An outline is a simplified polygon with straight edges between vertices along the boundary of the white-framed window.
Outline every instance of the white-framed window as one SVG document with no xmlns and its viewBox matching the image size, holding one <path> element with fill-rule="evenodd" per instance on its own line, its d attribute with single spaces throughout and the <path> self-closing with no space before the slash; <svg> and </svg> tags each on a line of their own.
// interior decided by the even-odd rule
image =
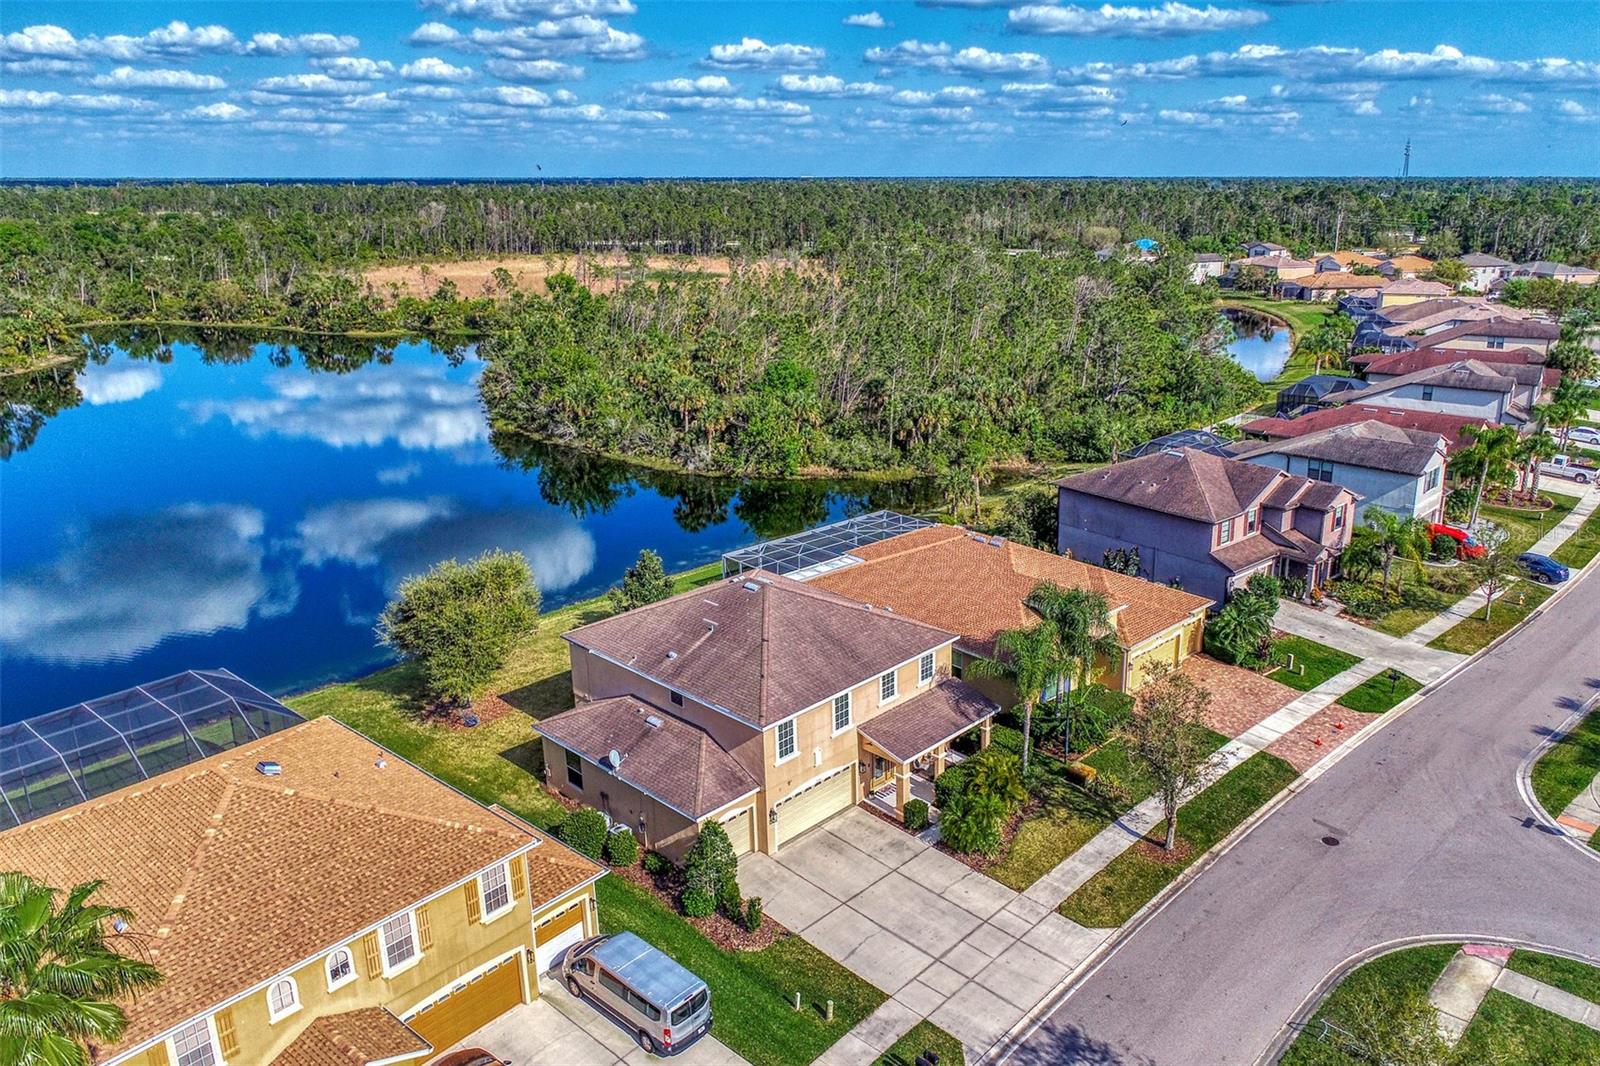
<svg viewBox="0 0 1600 1066">
<path fill-rule="evenodd" d="M 847 729 L 851 724 L 851 697 L 848 691 L 835 697 L 833 703 L 833 732 L 837 733 Z"/>
<path fill-rule="evenodd" d="M 1435 467 L 1428 472 L 1425 487 L 1425 491 L 1431 491 L 1439 487 L 1442 474 L 1442 468 Z"/>
<path fill-rule="evenodd" d="M 1218 545 L 1226 545 L 1232 540 L 1233 526 L 1231 519 L 1220 524 L 1218 528 Z"/>
<path fill-rule="evenodd" d="M 927 652 L 920 657 L 918 672 L 919 684 L 925 684 L 933 679 L 935 671 L 935 656 L 933 652 Z"/>
<path fill-rule="evenodd" d="M 776 732 L 777 762 L 781 763 L 794 756 L 797 751 L 796 726 L 793 718 L 778 724 Z"/>
<path fill-rule="evenodd" d="M 353 980 L 356 976 L 352 952 L 346 948 L 337 948 L 327 958 L 327 976 L 328 990 L 331 992 Z"/>
<path fill-rule="evenodd" d="M 291 977 L 286 976 L 271 983 L 268 988 L 267 995 L 270 1022 L 276 1022 L 300 1009 L 301 1004 L 296 981 Z"/>
<path fill-rule="evenodd" d="M 1259 512 L 1258 508 L 1253 507 L 1246 511 L 1246 533 L 1249 534 L 1257 531 L 1259 519 Z"/>
<path fill-rule="evenodd" d="M 1330 483 L 1334 482 L 1334 465 L 1332 461 L 1317 459 L 1309 459 L 1307 467 L 1307 477 L 1310 480 Z"/>
<path fill-rule="evenodd" d="M 409 911 L 385 921 L 380 928 L 380 938 L 382 945 L 385 977 L 406 968 L 418 959 L 417 938 L 413 913 Z"/>
<path fill-rule="evenodd" d="M 895 697 L 897 689 L 897 680 L 895 672 L 891 670 L 880 677 L 880 701 L 887 702 Z"/>
<path fill-rule="evenodd" d="M 501 863 L 486 870 L 478 877 L 482 903 L 481 909 L 482 921 L 487 922 L 510 908 L 513 902 L 511 895 L 507 866 Z"/>
<path fill-rule="evenodd" d="M 221 1059 L 209 1018 L 205 1018 L 196 1021 L 176 1031 L 171 1038 L 174 1066 L 221 1066 Z"/>
</svg>

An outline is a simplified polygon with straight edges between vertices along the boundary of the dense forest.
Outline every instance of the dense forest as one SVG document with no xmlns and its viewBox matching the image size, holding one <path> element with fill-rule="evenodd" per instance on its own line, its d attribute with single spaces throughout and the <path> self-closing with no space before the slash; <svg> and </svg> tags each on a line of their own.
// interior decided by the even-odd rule
<svg viewBox="0 0 1600 1066">
<path fill-rule="evenodd" d="M 1096 459 L 1165 429 L 1211 421 L 1257 400 L 1260 388 L 1221 352 L 1226 338 L 1207 291 L 1186 283 L 1188 252 L 1231 249 L 1246 238 L 1275 239 L 1297 250 L 1419 242 L 1444 254 L 1479 249 L 1514 259 L 1600 260 L 1600 184 L 1574 181 L 1023 181 L 741 181 L 737 182 L 0 185 L 0 370 L 96 356 L 85 329 L 98 323 L 246 324 L 294 329 L 301 345 L 322 345 L 316 334 L 482 338 L 484 397 L 497 428 L 690 469 L 752 473 L 912 470 L 978 486 L 987 468 L 1011 460 Z M 467 294 L 445 280 L 427 297 L 373 292 L 358 272 L 374 264 L 617 249 L 633 252 L 729 255 L 734 270 L 725 280 L 669 271 L 599 295 L 558 276 L 544 293 L 517 292 L 508 279 Z M 1148 235 L 1171 252 L 1155 265 L 1096 260 L 1093 249 Z M 55 380 L 40 388 L 57 404 L 68 400 Z"/>
</svg>

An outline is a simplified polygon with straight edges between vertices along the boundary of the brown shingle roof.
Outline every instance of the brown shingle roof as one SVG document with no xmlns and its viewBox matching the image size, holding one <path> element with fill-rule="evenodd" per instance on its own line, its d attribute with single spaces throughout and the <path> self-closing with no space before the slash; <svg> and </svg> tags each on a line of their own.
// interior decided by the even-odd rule
<svg viewBox="0 0 1600 1066">
<path fill-rule="evenodd" d="M 897 761 L 907 762 L 998 712 L 998 707 L 962 681 L 946 677 L 899 706 L 860 723 L 858 731 Z"/>
<path fill-rule="evenodd" d="M 1445 438 L 1451 452 L 1465 445 L 1460 435 L 1463 428 L 1488 425 L 1485 419 L 1443 413 L 1359 404 L 1348 405 L 1311 412 L 1294 419 L 1270 418 L 1257 419 L 1240 425 L 1243 433 L 1277 439 L 1295 437 L 1323 430 L 1329 427 L 1373 420 L 1404 428 L 1437 433 Z"/>
<path fill-rule="evenodd" d="M 1179 623 L 1211 604 L 1208 599 L 999 538 L 990 538 L 953 526 L 932 526 L 852 550 L 861 562 L 814 577 L 810 582 L 851 599 L 884 607 L 961 634 L 963 647 L 979 655 L 991 656 L 995 639 L 1001 631 L 1033 625 L 1039 618 L 1024 602 L 1041 581 L 1097 593 L 1105 599 L 1120 643 L 1128 648 Z"/>
<path fill-rule="evenodd" d="M 1515 365 L 1501 363 L 1498 368 L 1474 359 L 1469 359 L 1427 368 L 1381 382 L 1372 384 L 1363 389 L 1342 394 L 1340 398 L 1347 403 L 1361 403 L 1412 384 L 1420 384 L 1479 391 L 1508 393 L 1514 391 L 1517 383 L 1510 373 Z"/>
<path fill-rule="evenodd" d="M 414 1060 L 434 1050 L 431 1045 L 383 1007 L 367 1007 L 339 1014 L 319 1016 L 273 1060 L 273 1066 L 358 1066 L 410 1056 Z"/>
<path fill-rule="evenodd" d="M 651 795 L 691 819 L 698 819 L 759 788 L 758 783 L 706 731 L 636 697 L 624 696 L 589 702 L 537 724 L 539 734 L 607 769 L 618 778 Z M 607 754 L 614 750 L 623 757 L 620 766 L 612 767 Z"/>
<path fill-rule="evenodd" d="M 1444 444 L 1442 435 L 1397 427 L 1374 419 L 1331 427 L 1317 432 L 1277 441 L 1251 442 L 1235 448 L 1234 454 L 1243 460 L 1268 455 L 1295 455 L 1373 469 L 1416 475 L 1422 475 Z"/>
<path fill-rule="evenodd" d="M 1442 283 L 1417 279 L 1404 279 L 1392 282 L 1385 288 L 1385 295 L 1423 295 L 1444 297 L 1454 291 L 1451 286 Z"/>
<path fill-rule="evenodd" d="M 1496 318 L 1491 320 L 1468 322 L 1417 338 L 1416 345 L 1420 348 L 1437 347 L 1464 336 L 1479 336 L 1524 339 L 1557 340 L 1560 336 L 1560 327 L 1554 323 L 1532 320 L 1513 320 L 1505 318 Z"/>
<path fill-rule="evenodd" d="M 1256 465 L 1210 455 L 1190 448 L 1147 455 L 1062 479 L 1057 484 L 1072 491 L 1110 499 L 1146 509 L 1214 523 L 1242 513 L 1288 475 Z"/>
<path fill-rule="evenodd" d="M 165 981 L 126 1006 L 129 1022 L 121 1048 L 138 1044 L 356 935 L 380 921 L 531 846 L 538 839 L 519 824 L 481 806 L 334 720 L 321 717 L 0 834 L 0 867 L 21 870 L 57 886 L 104 878 L 100 901 L 133 910 L 133 932 L 143 937 Z M 265 777 L 254 768 L 261 759 L 280 763 L 281 776 Z"/>
<path fill-rule="evenodd" d="M 1277 557 L 1282 554 L 1278 545 L 1263 535 L 1250 536 L 1212 550 L 1211 555 L 1229 569 L 1236 572 Z"/>
<path fill-rule="evenodd" d="M 757 572 L 732 578 L 569 631 L 564 638 L 582 648 L 599 653 L 676 690 L 763 728 L 832 696 L 842 688 L 876 676 L 931 649 L 954 640 L 956 635 L 921 622 L 876 610 L 788 578 Z"/>
<path fill-rule="evenodd" d="M 1412 350 L 1368 357 L 1365 363 L 1366 374 L 1403 375 L 1434 367 L 1471 359 L 1491 365 L 1498 373 L 1502 364 L 1534 366 L 1542 366 L 1546 356 L 1534 349 L 1525 347 L 1488 351 L 1442 347 Z"/>
<path fill-rule="evenodd" d="M 540 845 L 525 855 L 529 878 L 530 897 L 536 910 L 605 873 L 606 869 L 586 856 L 575 851 L 552 836 L 542 836 Z"/>
</svg>

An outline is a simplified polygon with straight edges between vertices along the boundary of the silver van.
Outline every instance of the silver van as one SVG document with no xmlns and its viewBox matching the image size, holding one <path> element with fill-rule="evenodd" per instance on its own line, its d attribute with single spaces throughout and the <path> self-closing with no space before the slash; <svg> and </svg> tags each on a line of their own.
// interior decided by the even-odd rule
<svg viewBox="0 0 1600 1066">
<path fill-rule="evenodd" d="M 588 1000 L 632 1031 L 640 1047 L 653 1054 L 670 1055 L 681 1051 L 709 1032 L 712 1022 L 709 990 L 706 983 L 664 953 L 629 931 L 585 940 L 568 950 L 561 966 L 566 986 L 575 996 Z"/>
</svg>

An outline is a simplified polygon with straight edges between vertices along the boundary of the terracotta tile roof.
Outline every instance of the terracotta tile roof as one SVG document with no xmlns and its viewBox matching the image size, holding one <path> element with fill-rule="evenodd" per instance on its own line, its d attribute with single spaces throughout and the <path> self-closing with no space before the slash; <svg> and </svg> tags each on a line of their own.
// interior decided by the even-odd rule
<svg viewBox="0 0 1600 1066">
<path fill-rule="evenodd" d="M 614 776 L 651 795 L 691 819 L 699 819 L 758 789 L 759 785 L 730 754 L 704 730 L 632 695 L 592 701 L 539 722 L 536 728 L 541 735 L 609 770 Z M 612 768 L 607 754 L 613 750 L 623 757 L 620 765 Z"/>
<path fill-rule="evenodd" d="M 1354 251 L 1340 251 L 1318 255 L 1317 259 L 1332 258 L 1347 269 L 1355 265 L 1363 265 L 1375 268 L 1382 260 L 1377 257 Z"/>
<path fill-rule="evenodd" d="M 1063 588 L 1080 588 L 1100 594 L 1106 600 L 1120 644 L 1129 647 L 1182 622 L 1213 602 L 1198 596 L 1003 539 L 985 537 L 954 526 L 933 526 L 854 549 L 861 562 L 815 577 L 809 582 L 854 600 L 891 608 L 897 614 L 913 617 L 961 634 L 961 647 L 978 655 L 991 656 L 995 638 L 1001 631 L 1033 625 L 1039 619 L 1024 602 L 1038 584 L 1048 580 Z"/>
<path fill-rule="evenodd" d="M 858 731 L 897 761 L 907 762 L 997 713 L 999 707 L 959 679 L 946 677 L 902 704 L 859 724 Z"/>
<path fill-rule="evenodd" d="M 370 1063 L 397 1059 L 408 1055 L 416 1059 L 434 1050 L 431 1045 L 383 1007 L 367 1007 L 339 1014 L 319 1016 L 273 1060 L 272 1066 L 366 1066 Z"/>
<path fill-rule="evenodd" d="M 1305 289 L 1323 290 L 1382 288 L 1391 292 L 1397 283 L 1392 283 L 1383 277 L 1364 276 L 1342 271 L 1329 271 L 1293 280 L 1285 284 L 1300 286 Z"/>
<path fill-rule="evenodd" d="M 710 703 L 758 727 L 765 727 L 955 638 L 955 634 L 918 621 L 875 609 L 791 579 L 757 571 L 732 578 L 569 631 L 563 636 L 575 645 L 603 655 L 702 702 Z"/>
<path fill-rule="evenodd" d="M 1235 448 L 1234 456 L 1244 459 L 1273 455 L 1293 455 L 1326 460 L 1349 465 L 1421 476 L 1445 443 L 1441 434 L 1397 427 L 1378 420 L 1367 420 L 1332 427 L 1316 432 L 1276 441 L 1248 442 Z"/>
<path fill-rule="evenodd" d="M 1466 445 L 1460 434 L 1463 428 L 1482 426 L 1489 423 L 1483 419 L 1435 412 L 1383 407 L 1354 403 L 1308 413 L 1294 419 L 1270 418 L 1256 419 L 1241 425 L 1241 431 L 1247 434 L 1275 439 L 1290 438 L 1320 431 L 1330 427 L 1372 420 L 1407 429 L 1438 433 L 1445 438 L 1451 452 Z"/>
<path fill-rule="evenodd" d="M 132 909 L 134 933 L 146 937 L 152 961 L 166 976 L 162 984 L 127 1006 L 129 1022 L 122 1048 L 142 1042 L 356 935 L 383 919 L 531 846 L 538 839 L 524 827 L 474 802 L 329 717 L 299 725 L 0 834 L 0 864 L 60 886 L 104 878 L 102 902 Z M 263 759 L 279 763 L 281 775 L 266 777 L 254 768 Z"/>
<path fill-rule="evenodd" d="M 1203 453 L 1189 448 L 1140 457 L 1062 479 L 1057 484 L 1067 489 L 1155 511 L 1213 523 L 1242 513 L 1290 474 Z"/>
</svg>

